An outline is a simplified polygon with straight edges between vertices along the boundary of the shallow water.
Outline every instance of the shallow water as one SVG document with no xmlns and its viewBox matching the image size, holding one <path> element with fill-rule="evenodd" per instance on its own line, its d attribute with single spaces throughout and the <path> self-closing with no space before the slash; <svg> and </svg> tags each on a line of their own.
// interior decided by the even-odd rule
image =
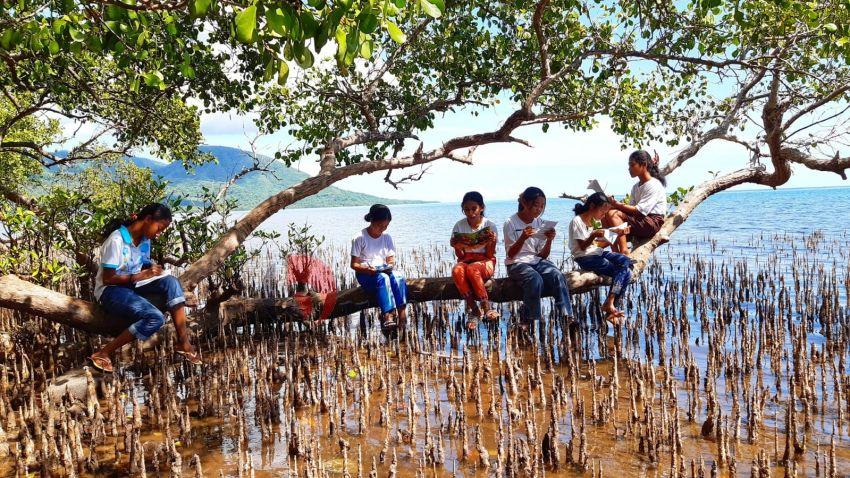
<svg viewBox="0 0 850 478">
<path fill-rule="evenodd" d="M 387 343 L 377 330 L 371 313 L 337 322 L 320 334 L 299 332 L 297 326 L 262 323 L 250 318 L 228 329 L 226 342 L 202 342 L 207 364 L 194 370 L 170 356 L 169 336 L 155 351 L 128 350 L 121 359 L 126 368 L 99 403 L 105 426 L 84 415 L 74 415 L 83 443 L 96 442 L 97 470 L 80 468 L 80 475 L 127 476 L 134 447 L 124 445 L 135 433 L 145 452 L 147 474 L 154 475 L 153 448 L 170 444 L 182 461 L 179 469 L 161 453 L 158 473 L 194 476 L 189 464 L 196 453 L 206 476 L 279 476 L 368 475 L 374 463 L 378 476 L 458 476 L 539 475 L 709 476 L 715 464 L 721 475 L 749 476 L 760 453 L 774 477 L 782 473 L 789 417 L 795 424 L 789 447 L 798 476 L 827 476 L 833 459 L 835 476 L 850 474 L 850 344 L 848 235 L 836 221 L 818 233 L 793 221 L 788 204 L 817 203 L 830 193 L 834 204 L 847 200 L 846 188 L 782 199 L 763 210 L 777 213 L 761 221 L 768 234 L 746 225 L 720 229 L 720 212 L 687 224 L 655 256 L 654 262 L 630 291 L 627 307 L 630 326 L 615 333 L 600 323 L 595 293 L 574 298 L 583 326 L 579 344 L 568 343 L 558 321 L 547 322 L 533 339 L 510 326 L 515 304 L 502 305 L 503 321 L 495 328 L 482 324 L 471 336 L 464 332 L 460 304 L 450 301 L 413 306 L 407 343 Z M 7 384 L 10 409 L 0 419 L 13 444 L 24 446 L 27 434 L 35 446 L 16 460 L 30 463 L 18 473 L 40 471 L 44 424 L 36 410 L 51 410 L 68 423 L 68 414 L 41 401 L 38 379 L 32 378 Z M 408 236 L 400 213 L 391 225 L 407 276 L 446 275 L 451 258 L 434 221 Z M 718 196 L 723 217 L 737 217 L 764 197 L 762 192 Z M 336 242 L 320 254 L 339 274 L 340 288 L 348 282 L 346 245 Z M 266 256 L 254 266 L 254 286 L 287 289 Z M 34 359 L 70 363 L 20 348 L 3 362 L 17 370 Z M 481 467 L 475 434 L 480 428 L 488 468 Z M 553 436 L 559 464 L 543 463 Z M 342 228 L 342 213 L 315 228 Z M 138 404 L 141 427 L 126 423 L 133 415 L 133 398 Z M 27 415 L 28 432 L 15 425 L 15 414 Z M 549 213 L 568 208 L 567 202 L 551 201 Z M 5 474 L 15 476 L 15 460 L 6 460 Z M 414 237 L 431 244 L 417 249 L 411 243 Z M 61 459 L 46 467 L 58 473 Z M 713 416 L 714 429 L 702 434 Z M 433 206 L 405 206 L 404 211 Z"/>
</svg>

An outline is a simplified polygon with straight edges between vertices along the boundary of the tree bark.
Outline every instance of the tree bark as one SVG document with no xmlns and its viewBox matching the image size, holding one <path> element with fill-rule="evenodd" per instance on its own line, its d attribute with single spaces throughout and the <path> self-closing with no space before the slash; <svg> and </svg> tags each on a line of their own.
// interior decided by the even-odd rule
<svg viewBox="0 0 850 478">
<path fill-rule="evenodd" d="M 93 303 L 62 294 L 21 279 L 14 275 L 0 276 L 0 306 L 41 317 L 52 321 L 91 333 L 114 336 L 118 334 L 129 326 L 131 322 L 126 319 L 108 316 L 102 309 Z"/>
<path fill-rule="evenodd" d="M 462 299 L 451 277 L 417 278 L 407 279 L 408 303 L 415 303 L 442 300 L 457 300 Z M 254 313 L 274 317 L 280 316 L 295 303 L 292 299 L 240 299 L 229 300 L 221 304 L 220 314 L 225 322 L 241 315 Z M 340 317 L 378 306 L 376 300 L 358 287 L 342 290 L 337 295 L 334 307 L 330 313 L 329 318 Z M 486 285 L 490 302 L 507 302 L 522 300 L 522 288 L 508 277 L 489 280 Z M 565 274 L 571 293 L 578 294 L 587 292 L 601 285 L 610 283 L 610 279 L 585 271 L 570 271 Z"/>
<path fill-rule="evenodd" d="M 132 323 L 128 320 L 109 316 L 96 304 L 71 297 L 45 288 L 11 275 L 0 276 L 0 307 L 16 310 L 91 333 L 112 336 L 117 335 Z M 283 310 L 296 304 L 293 299 L 231 299 L 222 303 L 217 311 L 210 311 L 210 316 L 222 315 L 224 320 L 246 313 L 258 313 L 274 316 L 280 315 Z M 438 300 L 449 300 L 461 298 L 451 278 L 415 278 L 407 280 L 409 302 L 424 302 Z M 342 291 L 337 295 L 336 304 L 331 313 L 330 318 L 341 317 L 368 308 L 377 306 L 376 302 L 358 287 Z M 522 289 L 510 279 L 500 278 L 487 282 L 491 301 L 504 302 L 522 299 Z M 587 272 L 573 271 L 566 274 L 572 293 L 582 293 L 608 282 L 606 278 Z"/>
</svg>

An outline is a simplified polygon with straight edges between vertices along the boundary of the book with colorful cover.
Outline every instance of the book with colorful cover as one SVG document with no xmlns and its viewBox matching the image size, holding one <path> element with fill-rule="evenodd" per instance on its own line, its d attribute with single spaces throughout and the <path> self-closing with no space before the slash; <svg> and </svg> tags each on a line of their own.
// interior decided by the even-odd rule
<svg viewBox="0 0 850 478">
<path fill-rule="evenodd" d="M 471 233 L 464 233 L 454 232 L 453 237 L 457 240 L 463 239 L 465 238 L 469 240 L 469 245 L 475 245 L 487 242 L 489 238 L 491 230 L 489 226 L 486 226 L 481 229 L 475 232 Z"/>
</svg>

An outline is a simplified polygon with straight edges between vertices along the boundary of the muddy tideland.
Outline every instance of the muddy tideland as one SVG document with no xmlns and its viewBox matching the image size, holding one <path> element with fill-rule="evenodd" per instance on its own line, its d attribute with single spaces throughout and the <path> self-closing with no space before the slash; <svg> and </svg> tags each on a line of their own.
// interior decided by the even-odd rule
<svg viewBox="0 0 850 478">
<path fill-rule="evenodd" d="M 0 379 L 0 473 L 4 476 L 348 476 L 656 476 L 679 477 L 738 476 L 850 476 L 850 318 L 848 237 L 832 240 L 815 237 L 756 237 L 747 245 L 760 252 L 741 257 L 707 243 L 660 252 L 630 290 L 626 305 L 628 325 L 609 329 L 600 318 L 599 301 L 605 290 L 573 297 L 579 327 L 569 327 L 553 316 L 527 332 L 514 325 L 516 304 L 501 304 L 502 320 L 467 332 L 460 303 L 447 301 L 413 305 L 405 332 L 391 341 L 381 336 L 373 311 L 313 327 L 246 317 L 231 323 L 220 337 L 198 338 L 205 365 L 191 366 L 173 353 L 173 336 L 165 330 L 154 345 L 129 347 L 117 358 L 117 374 L 105 378 L 80 369 L 84 358 L 101 340 L 47 322 L 1 311 L 3 375 Z M 441 271 L 449 258 L 431 257 Z"/>
</svg>

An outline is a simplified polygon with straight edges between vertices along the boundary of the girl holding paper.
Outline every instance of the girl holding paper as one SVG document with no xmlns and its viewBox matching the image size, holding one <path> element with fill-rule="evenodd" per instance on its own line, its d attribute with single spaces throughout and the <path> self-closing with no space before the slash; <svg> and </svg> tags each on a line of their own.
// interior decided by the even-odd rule
<svg viewBox="0 0 850 478">
<path fill-rule="evenodd" d="M 573 315 L 568 286 L 562 272 L 551 262 L 547 260 L 555 234 L 554 223 L 539 219 L 546 207 L 546 197 L 541 189 L 529 186 L 518 198 L 518 212 L 510 217 L 505 223 L 503 228 L 506 254 L 505 264 L 510 278 L 521 285 L 523 292 L 523 311 L 521 315 L 524 325 L 542 318 L 541 305 L 541 297 L 545 291 L 553 295 L 558 313 L 570 321 Z"/>
<path fill-rule="evenodd" d="M 640 180 L 632 187 L 630 204 L 620 203 L 615 198 L 610 197 L 610 210 L 602 219 L 603 226 L 607 228 L 618 226 L 626 222 L 630 225 L 631 232 L 629 237 L 637 239 L 648 239 L 657 234 L 663 224 L 667 211 L 667 198 L 665 190 L 666 181 L 658 168 L 658 156 L 653 157 L 643 150 L 634 151 L 629 157 L 628 168 L 631 177 L 636 177 Z M 626 235 L 621 235 L 612 246 L 613 251 L 627 255 L 630 253 Z"/>
<path fill-rule="evenodd" d="M 583 204 L 578 204 L 573 208 L 576 216 L 571 222 L 569 228 L 569 246 L 575 262 L 582 269 L 612 278 L 612 285 L 603 307 L 603 311 L 607 314 L 605 319 L 617 326 L 624 314 L 615 307 L 625 292 L 631 278 L 631 261 L 627 256 L 614 252 L 605 251 L 597 245 L 597 241 L 604 246 L 609 244 L 605 229 L 593 229 L 592 219 L 601 220 L 610 209 L 610 200 L 604 193 L 596 192 L 588 197 Z M 627 234 L 629 230 L 628 226 L 623 228 L 615 228 L 607 230 L 615 233 L 617 240 Z"/>
<path fill-rule="evenodd" d="M 163 232 L 172 222 L 172 214 L 167 206 L 155 203 L 147 205 L 137 214 L 132 215 L 129 220 L 112 221 L 105 229 L 105 239 L 100 250 L 100 265 L 96 278 L 95 297 L 109 315 L 132 318 L 133 323 L 119 335 L 99 351 L 90 356 L 89 360 L 96 369 L 110 374 L 113 370 L 110 354 L 135 339 L 147 340 L 162 327 L 164 320 L 163 312 L 143 296 L 164 296 L 166 305 L 173 319 L 178 338 L 177 353 L 182 355 L 193 364 L 202 364 L 200 358 L 191 345 L 186 327 L 185 300 L 181 285 L 177 278 L 163 271 L 162 267 L 153 263 L 150 256 L 151 240 Z"/>
<path fill-rule="evenodd" d="M 380 204 L 373 204 L 364 219 L 370 223 L 352 241 L 350 266 L 355 272 L 356 279 L 363 289 L 377 298 L 381 311 L 381 329 L 387 336 L 396 330 L 398 324 L 403 325 L 406 320 L 406 296 L 407 292 L 405 279 L 392 271 L 395 264 L 395 249 L 392 237 L 385 233 L 392 218 L 390 210 L 387 206 Z"/>
<path fill-rule="evenodd" d="M 484 216 L 485 205 L 481 194 L 474 190 L 465 194 L 462 199 L 461 208 L 465 218 L 458 221 L 454 226 L 450 243 L 454 250 L 458 261 L 452 271 L 453 280 L 460 294 L 465 300 L 468 313 L 467 328 L 475 329 L 483 312 L 485 320 L 498 320 L 501 314 L 491 308 L 487 291 L 484 284 L 493 274 L 496 262 L 495 252 L 497 240 L 497 226 Z M 480 301 L 480 305 L 475 301 Z"/>
</svg>

